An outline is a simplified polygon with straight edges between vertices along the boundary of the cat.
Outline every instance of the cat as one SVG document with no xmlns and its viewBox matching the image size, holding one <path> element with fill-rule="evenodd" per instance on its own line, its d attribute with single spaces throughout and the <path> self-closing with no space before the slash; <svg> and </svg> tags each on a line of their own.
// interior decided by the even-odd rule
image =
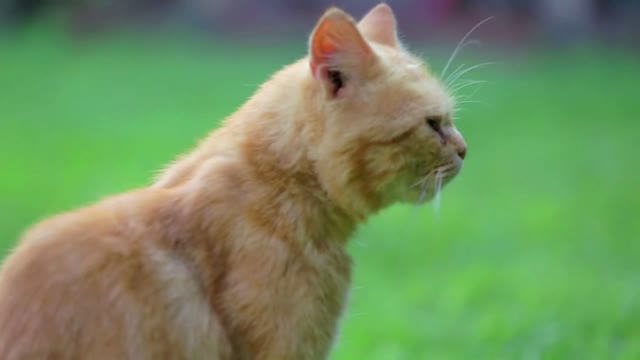
<svg viewBox="0 0 640 360">
<path fill-rule="evenodd" d="M 425 201 L 434 197 L 436 183 L 447 183 L 459 173 L 466 153 L 466 144 L 452 122 L 454 101 L 438 78 L 418 59 L 402 47 L 396 33 L 396 19 L 389 5 L 381 4 L 373 8 L 358 24 L 343 10 L 331 7 L 319 20 L 310 38 L 308 56 L 276 73 L 244 105 L 192 151 L 169 166 L 150 187 L 118 195 L 76 211 L 51 217 L 28 231 L 2 266 L 0 277 L 0 358 L 6 360 L 41 359 L 194 359 L 317 360 L 328 358 L 349 292 L 351 261 L 344 247 L 356 227 L 374 213 L 394 203 Z"/>
</svg>

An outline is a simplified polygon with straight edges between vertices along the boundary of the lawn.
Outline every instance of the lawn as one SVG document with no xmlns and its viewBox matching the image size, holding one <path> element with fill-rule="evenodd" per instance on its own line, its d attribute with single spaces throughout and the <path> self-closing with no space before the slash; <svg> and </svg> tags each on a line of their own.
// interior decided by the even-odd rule
<svg viewBox="0 0 640 360">
<path fill-rule="evenodd" d="M 573 50 L 533 51 L 515 56 L 503 53 L 477 55 L 473 61 L 498 60 L 498 64 L 469 77 L 489 81 L 474 97 L 483 104 L 466 104 L 457 121 L 470 147 L 463 173 L 443 192 L 440 208 L 399 206 L 384 211 L 362 226 L 349 247 L 356 263 L 353 295 L 332 359 L 639 359 L 640 355 L 640 165 L 636 149 L 640 132 L 638 93 L 640 70 L 638 56 L 612 49 L 585 48 Z M 149 184 L 157 170 L 179 153 L 184 152 L 237 107 L 274 71 L 305 52 L 305 38 L 291 44 L 230 46 L 211 41 L 111 36 L 73 44 L 58 34 L 39 29 L 0 40 L 0 249 L 6 254 L 24 228 L 50 214 L 90 203 L 110 194 Z M 443 58 L 432 59 L 439 70 Z"/>
</svg>

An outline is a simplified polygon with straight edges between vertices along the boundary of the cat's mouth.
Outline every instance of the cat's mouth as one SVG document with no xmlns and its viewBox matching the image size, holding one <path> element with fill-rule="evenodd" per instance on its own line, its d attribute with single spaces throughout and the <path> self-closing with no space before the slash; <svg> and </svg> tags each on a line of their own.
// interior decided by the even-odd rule
<svg viewBox="0 0 640 360">
<path fill-rule="evenodd" d="M 459 173 L 462 168 L 463 161 L 458 158 L 444 164 L 436 166 L 429 171 L 418 181 L 413 186 L 412 193 L 419 198 L 416 199 L 418 203 L 424 203 L 437 196 L 444 186 L 448 183 Z"/>
</svg>

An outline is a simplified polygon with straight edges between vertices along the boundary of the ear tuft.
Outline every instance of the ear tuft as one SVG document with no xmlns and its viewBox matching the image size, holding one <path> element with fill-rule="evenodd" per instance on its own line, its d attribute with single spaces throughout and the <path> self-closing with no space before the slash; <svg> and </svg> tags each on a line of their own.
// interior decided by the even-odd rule
<svg viewBox="0 0 640 360">
<path fill-rule="evenodd" d="M 393 47 L 399 47 L 399 42 L 397 38 L 396 21 L 394 13 L 390 6 L 385 3 L 381 3 L 368 12 L 358 24 L 358 27 L 366 38 L 372 41 L 385 45 Z"/>
</svg>

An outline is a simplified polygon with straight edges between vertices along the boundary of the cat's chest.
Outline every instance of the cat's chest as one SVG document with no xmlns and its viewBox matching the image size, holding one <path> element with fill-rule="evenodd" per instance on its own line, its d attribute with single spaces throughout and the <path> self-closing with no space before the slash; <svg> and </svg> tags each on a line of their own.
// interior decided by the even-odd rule
<svg viewBox="0 0 640 360">
<path fill-rule="evenodd" d="M 339 319 L 345 306 L 351 275 L 351 261 L 343 248 L 334 247 L 306 253 L 286 248 L 272 253 L 269 260 L 262 261 L 261 266 L 253 268 L 253 273 L 239 273 L 232 296 L 227 295 L 227 304 L 235 315 L 236 325 L 233 331 L 237 337 L 236 345 L 241 348 L 243 353 L 252 354 L 248 358 L 260 358 L 255 354 L 270 354 L 263 359 L 325 359 L 336 333 Z M 269 256 L 266 252 L 261 254 L 262 258 Z"/>
<path fill-rule="evenodd" d="M 339 315 L 344 305 L 345 297 L 349 289 L 351 276 L 351 258 L 342 250 L 320 254 L 316 254 L 312 259 L 307 258 L 303 260 L 296 259 L 299 255 L 294 255 L 283 274 L 279 299 L 282 303 L 286 303 L 297 309 L 301 318 L 307 317 L 316 318 L 319 322 L 324 317 L 330 319 Z"/>
</svg>

